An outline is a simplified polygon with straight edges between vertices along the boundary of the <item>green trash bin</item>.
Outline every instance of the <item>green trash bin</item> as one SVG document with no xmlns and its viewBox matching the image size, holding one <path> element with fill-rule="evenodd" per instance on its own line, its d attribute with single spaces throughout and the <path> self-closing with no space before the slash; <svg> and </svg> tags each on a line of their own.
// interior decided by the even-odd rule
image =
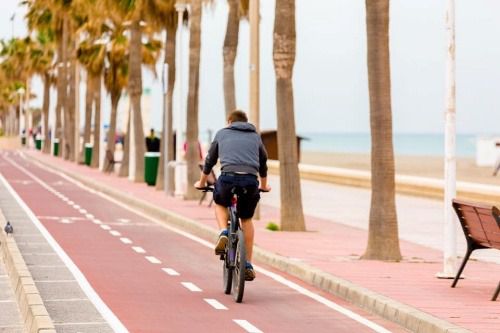
<svg viewBox="0 0 500 333">
<path fill-rule="evenodd" d="M 58 156 L 59 154 L 59 139 L 55 138 L 53 144 L 53 154 L 54 156 Z"/>
<path fill-rule="evenodd" d="M 92 158 L 92 154 L 93 146 L 91 143 L 86 143 L 85 146 L 85 164 L 89 166 L 91 165 Z"/>
<path fill-rule="evenodd" d="M 147 152 L 145 155 L 145 163 L 144 167 L 145 173 L 144 175 L 145 181 L 148 185 L 152 186 L 156 185 L 156 181 L 160 154 L 159 152 Z"/>
<path fill-rule="evenodd" d="M 41 150 L 42 146 L 42 139 L 37 137 L 35 140 L 35 146 L 37 150 Z"/>
</svg>

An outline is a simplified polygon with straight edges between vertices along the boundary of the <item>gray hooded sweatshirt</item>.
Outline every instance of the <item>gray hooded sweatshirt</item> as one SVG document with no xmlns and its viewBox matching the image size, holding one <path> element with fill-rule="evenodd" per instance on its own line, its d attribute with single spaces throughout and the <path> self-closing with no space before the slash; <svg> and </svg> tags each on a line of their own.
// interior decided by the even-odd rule
<svg viewBox="0 0 500 333">
<path fill-rule="evenodd" d="M 206 157 L 203 172 L 207 175 L 209 174 L 219 158 L 223 172 L 230 172 L 247 173 L 256 175 L 258 174 L 262 177 L 267 177 L 267 153 L 260 137 L 255 128 L 252 124 L 245 122 L 233 122 L 227 127 L 222 129 L 217 132 Z"/>
</svg>

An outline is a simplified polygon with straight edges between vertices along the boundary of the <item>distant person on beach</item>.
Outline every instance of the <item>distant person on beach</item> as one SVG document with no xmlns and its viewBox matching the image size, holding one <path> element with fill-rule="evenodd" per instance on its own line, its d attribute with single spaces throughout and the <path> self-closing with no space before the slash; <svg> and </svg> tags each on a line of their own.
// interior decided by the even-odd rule
<svg viewBox="0 0 500 333">
<path fill-rule="evenodd" d="M 150 130 L 150 134 L 146 139 L 146 147 L 148 152 L 159 152 L 160 150 L 160 139 L 157 137 L 156 137 L 154 129 L 153 128 Z"/>
<path fill-rule="evenodd" d="M 203 188 L 207 186 L 207 180 L 215 164 L 220 160 L 221 168 L 221 173 L 215 184 L 214 195 L 216 217 L 221 231 L 215 249 L 216 256 L 222 254 L 228 241 L 227 222 L 229 218 L 228 211 L 233 195 L 231 191 L 235 186 L 247 189 L 246 193 L 239 196 L 237 208 L 242 224 L 247 252 L 247 260 L 245 272 L 245 280 L 252 281 L 255 277 L 255 273 L 251 263 L 254 238 L 254 228 L 252 219 L 258 202 L 260 198 L 259 189 L 266 191 L 271 190 L 267 183 L 267 153 L 259 135 L 253 125 L 248 122 L 247 115 L 241 111 L 233 111 L 228 118 L 228 125 L 217 132 L 206 157 L 204 166 L 200 176 L 200 180 L 193 185 L 197 188 Z M 260 187 L 258 177 L 260 175 Z"/>
<path fill-rule="evenodd" d="M 497 158 L 497 159 L 493 173 L 493 177 L 494 175 L 495 177 L 500 170 L 500 153 L 498 157 Z M 500 149 L 500 142 L 497 142 L 496 145 L 497 150 Z"/>
</svg>

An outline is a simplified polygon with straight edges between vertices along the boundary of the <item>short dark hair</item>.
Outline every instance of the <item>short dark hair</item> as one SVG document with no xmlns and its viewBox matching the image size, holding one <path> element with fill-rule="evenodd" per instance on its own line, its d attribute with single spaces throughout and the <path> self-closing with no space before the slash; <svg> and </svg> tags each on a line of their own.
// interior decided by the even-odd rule
<svg viewBox="0 0 500 333">
<path fill-rule="evenodd" d="M 232 123 L 233 122 L 248 122 L 248 118 L 245 112 L 238 110 L 234 110 L 236 111 L 231 112 L 228 117 L 228 122 Z"/>
</svg>

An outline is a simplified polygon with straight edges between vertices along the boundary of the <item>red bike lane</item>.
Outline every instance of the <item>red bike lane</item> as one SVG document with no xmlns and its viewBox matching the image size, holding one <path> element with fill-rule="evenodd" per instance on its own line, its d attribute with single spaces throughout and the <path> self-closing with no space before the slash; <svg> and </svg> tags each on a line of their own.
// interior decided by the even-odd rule
<svg viewBox="0 0 500 333">
<path fill-rule="evenodd" d="M 254 282 L 247 284 L 243 304 L 235 304 L 231 297 L 222 293 L 221 262 L 212 254 L 212 250 L 122 206 L 19 157 L 10 155 L 2 158 L 5 163 L 1 173 L 73 261 L 100 297 L 130 332 L 191 332 L 196 331 L 217 332 L 303 332 L 311 330 L 315 332 L 369 332 L 371 329 L 261 274 Z M 393 331 L 403 331 L 393 324 L 382 322 Z M 343 300 L 333 299 L 337 303 L 348 307 Z M 332 299 L 329 295 L 314 291 L 326 298 Z M 290 277 L 286 278 L 298 284 L 304 285 Z"/>
</svg>

